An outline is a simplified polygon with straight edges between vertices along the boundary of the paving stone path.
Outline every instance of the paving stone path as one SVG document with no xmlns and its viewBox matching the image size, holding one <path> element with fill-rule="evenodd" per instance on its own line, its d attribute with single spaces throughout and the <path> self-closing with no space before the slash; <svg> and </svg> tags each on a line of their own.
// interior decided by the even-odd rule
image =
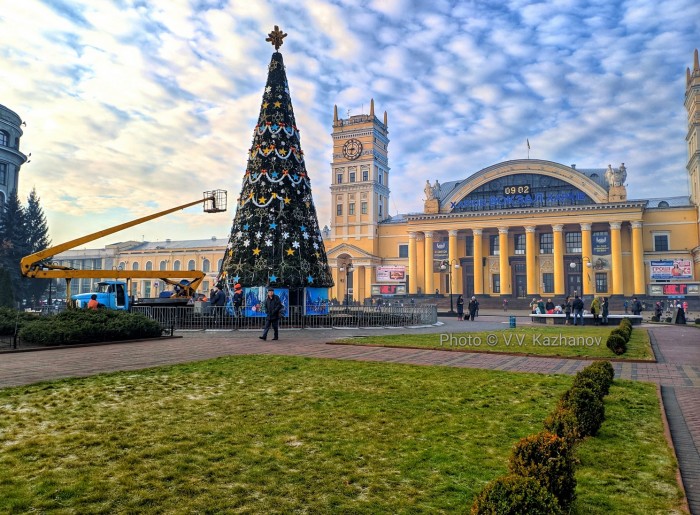
<svg viewBox="0 0 700 515">
<path fill-rule="evenodd" d="M 442 318 L 443 326 L 412 329 L 317 329 L 280 331 L 280 340 L 263 342 L 258 339 L 259 331 L 181 332 L 182 338 L 154 341 L 103 345 L 86 348 L 67 348 L 29 352 L 0 354 L 0 387 L 14 386 L 68 377 L 82 377 L 104 372 L 141 369 L 156 366 L 203 360 L 222 356 L 256 354 L 304 356 L 308 357 L 486 369 L 521 372 L 573 374 L 590 363 L 585 360 L 457 352 L 439 350 L 366 347 L 347 345 L 326 345 L 336 339 L 350 336 L 411 333 L 434 334 L 437 342 L 441 333 L 503 329 L 508 324 L 507 316 L 481 316 L 477 322 L 459 322 Z M 616 377 L 659 384 L 691 512 L 700 515 L 700 330 L 691 327 L 673 326 L 649 326 L 658 363 L 614 363 Z"/>
</svg>

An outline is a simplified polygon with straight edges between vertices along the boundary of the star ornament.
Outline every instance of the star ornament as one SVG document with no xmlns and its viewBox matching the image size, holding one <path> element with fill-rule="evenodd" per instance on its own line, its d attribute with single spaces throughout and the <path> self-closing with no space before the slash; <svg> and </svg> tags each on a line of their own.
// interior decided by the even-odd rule
<svg viewBox="0 0 700 515">
<path fill-rule="evenodd" d="M 287 248 L 286 254 L 290 256 L 294 255 L 295 250 L 293 248 L 289 248 L 288 250 Z"/>
<path fill-rule="evenodd" d="M 279 28 L 276 24 L 273 31 L 268 34 L 268 38 L 266 38 L 266 41 L 271 43 L 275 48 L 276 51 L 283 44 L 283 40 L 288 34 L 283 32 L 279 30 Z"/>
<path fill-rule="evenodd" d="M 256 247 L 256 248 L 252 250 L 253 254 L 254 255 L 256 256 L 260 254 L 261 250 L 261 249 Z"/>
</svg>

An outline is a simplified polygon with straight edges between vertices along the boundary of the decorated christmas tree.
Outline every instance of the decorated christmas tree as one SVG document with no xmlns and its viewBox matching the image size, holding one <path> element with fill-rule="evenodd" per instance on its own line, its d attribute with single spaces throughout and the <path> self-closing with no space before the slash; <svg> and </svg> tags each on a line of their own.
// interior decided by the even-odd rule
<svg viewBox="0 0 700 515">
<path fill-rule="evenodd" d="M 327 288 L 333 286 L 332 279 L 312 197 L 311 186 L 300 144 L 300 136 L 295 121 L 285 69 L 279 48 L 285 35 L 276 26 L 267 39 L 276 47 L 268 68 L 268 77 L 250 152 L 229 240 L 220 272 L 220 281 L 232 290 L 235 283 L 240 283 L 245 287 L 269 286 L 294 289 L 309 287 Z"/>
</svg>

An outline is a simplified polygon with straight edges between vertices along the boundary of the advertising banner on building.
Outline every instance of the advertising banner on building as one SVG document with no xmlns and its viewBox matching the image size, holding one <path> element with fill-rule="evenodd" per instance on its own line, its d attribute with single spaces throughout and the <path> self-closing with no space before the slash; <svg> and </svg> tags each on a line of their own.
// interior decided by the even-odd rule
<svg viewBox="0 0 700 515">
<path fill-rule="evenodd" d="M 377 267 L 376 272 L 376 280 L 379 282 L 406 282 L 406 266 L 396 266 L 381 266 Z"/>
<path fill-rule="evenodd" d="M 609 232 L 594 232 L 592 236 L 592 254 L 595 256 L 605 256 L 611 254 L 611 249 L 610 236 Z"/>
<path fill-rule="evenodd" d="M 433 242 L 433 272 L 439 272 L 444 271 L 440 268 L 442 264 L 449 261 L 449 241 L 445 241 L 441 242 Z"/>
<path fill-rule="evenodd" d="M 656 261 L 652 260 L 650 264 L 651 274 L 651 280 L 669 280 L 673 279 L 686 280 L 693 280 L 693 273 L 692 262 L 687 259 L 676 259 L 674 260 L 660 260 Z"/>
</svg>

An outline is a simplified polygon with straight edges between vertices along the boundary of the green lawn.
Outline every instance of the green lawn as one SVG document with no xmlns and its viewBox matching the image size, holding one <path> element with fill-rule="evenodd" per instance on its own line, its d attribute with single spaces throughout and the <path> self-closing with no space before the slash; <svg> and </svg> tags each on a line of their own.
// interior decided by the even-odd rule
<svg viewBox="0 0 700 515">
<path fill-rule="evenodd" d="M 446 350 L 488 352 L 500 352 L 555 356 L 609 358 L 654 360 L 647 329 L 634 328 L 625 354 L 617 356 L 606 347 L 606 340 L 614 326 L 601 327 L 597 326 L 546 326 L 542 325 L 499 330 L 461 333 L 407 334 L 391 336 L 372 336 L 341 339 L 337 342 L 361 345 L 431 348 Z"/>
<path fill-rule="evenodd" d="M 137 512 L 344 512 L 348 513 L 465 512 L 484 483 L 506 472 L 508 451 L 518 438 L 537 431 L 563 391 L 570 385 L 572 377 L 287 357 L 245 356 L 132 372 L 123 372 L 0 390 L 0 512 L 118 513 Z M 619 381 L 606 400 L 609 416 L 600 436 L 582 444 L 578 513 L 668 513 L 678 508 L 680 495 L 674 479 L 675 465 L 662 433 L 654 386 Z"/>
</svg>

